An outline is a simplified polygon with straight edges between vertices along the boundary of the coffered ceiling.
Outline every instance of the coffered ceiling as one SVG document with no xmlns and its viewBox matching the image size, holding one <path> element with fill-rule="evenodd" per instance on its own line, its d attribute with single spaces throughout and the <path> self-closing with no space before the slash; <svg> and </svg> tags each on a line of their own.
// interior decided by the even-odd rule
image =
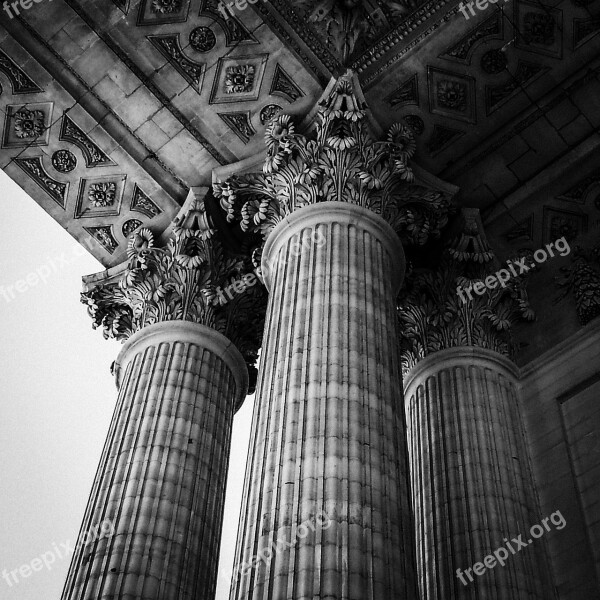
<svg viewBox="0 0 600 600">
<path fill-rule="evenodd" d="M 598 147 L 596 130 L 600 124 L 600 0 L 501 1 L 465 19 L 456 1 L 280 1 L 234 2 L 228 16 L 215 0 L 56 0 L 34 4 L 12 20 L 3 14 L 0 23 L 0 109 L 3 113 L 0 166 L 77 239 L 85 242 L 106 267 L 124 260 L 127 236 L 142 224 L 160 232 L 165 229 L 192 188 L 207 189 L 214 169 L 242 160 L 255 161 L 264 150 L 263 135 L 270 118 L 282 111 L 302 118 L 309 113 L 330 80 L 350 67 L 357 73 L 374 117 L 384 128 L 400 120 L 415 130 L 419 165 L 461 188 L 460 201 L 494 215 L 507 209 L 507 198 L 518 198 L 534 179 L 552 184 L 555 163 L 568 160 L 579 168 L 564 171 L 559 187 L 550 185 L 552 197 L 533 210 L 535 235 L 546 237 L 553 210 L 567 214 L 573 202 L 567 191 L 583 186 L 600 166 L 589 157 Z M 578 202 L 576 208 L 580 222 L 594 223 L 600 215 L 593 202 Z M 521 224 L 512 207 L 507 225 L 498 217 L 493 221 L 507 230 Z"/>
</svg>

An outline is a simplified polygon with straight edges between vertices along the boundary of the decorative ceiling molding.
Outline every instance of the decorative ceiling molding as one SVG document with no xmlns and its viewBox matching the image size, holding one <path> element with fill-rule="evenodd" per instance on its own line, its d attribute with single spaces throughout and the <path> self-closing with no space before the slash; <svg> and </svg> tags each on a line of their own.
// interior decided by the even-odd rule
<svg viewBox="0 0 600 600">
<path fill-rule="evenodd" d="M 74 11 L 98 36 L 106 45 L 145 86 L 157 99 L 212 157 L 222 166 L 230 161 L 220 153 L 191 123 L 187 117 L 171 104 L 170 99 L 154 82 L 151 77 L 147 77 L 142 70 L 138 67 L 133 59 L 115 43 L 109 35 L 98 27 L 85 11 L 81 3 L 77 0 L 64 0 Z M 54 50 L 36 33 L 36 38 L 47 47 L 48 51 L 55 54 Z M 68 64 L 59 57 L 59 58 L 75 76 L 87 86 Z M 88 91 L 93 94 L 93 90 Z M 114 115 L 120 121 L 119 117 Z M 107 107 L 113 114 L 111 109 Z"/>
</svg>

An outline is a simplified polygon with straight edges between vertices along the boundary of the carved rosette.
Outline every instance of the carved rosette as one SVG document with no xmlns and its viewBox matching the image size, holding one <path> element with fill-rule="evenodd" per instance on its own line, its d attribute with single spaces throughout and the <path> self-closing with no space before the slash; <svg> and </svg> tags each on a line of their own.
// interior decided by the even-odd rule
<svg viewBox="0 0 600 600">
<path fill-rule="evenodd" d="M 267 296 L 264 287 L 257 282 L 248 286 L 240 293 L 232 293 L 233 298 L 223 302 L 217 293 L 238 282 L 253 269 L 250 261 L 227 255 L 203 219 L 192 218 L 192 226 L 177 224 L 166 247 L 159 247 L 150 229 L 142 228 L 131 236 L 128 247 L 128 263 L 118 279 L 95 285 L 83 292 L 81 298 L 93 320 L 93 328 L 103 328 L 104 337 L 125 341 L 134 333 L 149 325 L 168 321 L 181 320 L 195 322 L 212 328 L 229 338 L 236 346 L 247 362 L 250 376 L 250 394 L 253 390 L 256 379 L 255 365 L 262 336 Z"/>
<path fill-rule="evenodd" d="M 406 245 L 422 245 L 432 237 L 438 237 L 446 224 L 451 210 L 451 194 L 417 183 L 410 163 L 416 149 L 413 131 L 405 125 L 395 124 L 382 141 L 376 141 L 370 131 L 365 103 L 352 77 L 346 76 L 336 82 L 330 95 L 320 103 L 315 136 L 299 135 L 290 116 L 282 115 L 272 120 L 266 131 L 267 156 L 262 173 L 235 175 L 225 181 L 214 183 L 214 191 L 227 215 L 228 221 L 238 221 L 244 231 L 259 233 L 266 239 L 271 230 L 287 215 L 304 206 L 326 201 L 348 202 L 370 209 L 388 221 Z"/>
<path fill-rule="evenodd" d="M 535 314 L 529 303 L 527 292 L 527 275 L 511 277 L 504 288 L 498 286 L 494 289 L 487 288 L 482 296 L 472 292 L 472 300 L 463 292 L 466 303 L 459 297 L 458 288 L 465 290 L 502 268 L 488 244 L 477 209 L 461 209 L 459 233 L 447 244 L 437 269 L 414 269 L 407 274 L 405 286 L 398 299 L 398 310 L 403 336 L 402 368 L 405 375 L 423 358 L 440 350 L 461 346 L 473 346 L 493 350 L 512 359 L 516 350 L 511 333 L 512 326 L 519 320 L 534 321 Z"/>
</svg>

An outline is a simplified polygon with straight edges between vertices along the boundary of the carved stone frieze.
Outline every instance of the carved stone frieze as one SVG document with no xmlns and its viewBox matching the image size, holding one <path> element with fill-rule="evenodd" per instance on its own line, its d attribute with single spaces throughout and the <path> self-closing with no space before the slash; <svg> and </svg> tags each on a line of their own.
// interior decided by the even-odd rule
<svg viewBox="0 0 600 600">
<path fill-rule="evenodd" d="M 272 95 L 276 95 L 288 100 L 291 103 L 295 102 L 299 97 L 304 96 L 303 92 L 294 82 L 280 64 L 277 64 L 274 74 L 269 93 Z"/>
<path fill-rule="evenodd" d="M 11 82 L 12 92 L 14 94 L 21 94 L 38 93 L 43 91 L 10 57 L 0 50 L 0 71 L 6 75 Z"/>
<path fill-rule="evenodd" d="M 461 209 L 457 230 L 446 245 L 438 267 L 434 269 L 419 269 L 409 270 L 404 287 L 398 299 L 398 310 L 403 347 L 402 358 L 403 372 L 407 372 L 423 358 L 440 350 L 460 346 L 474 346 L 490 349 L 512 358 L 516 348 L 511 336 L 511 327 L 519 320 L 532 321 L 536 316 L 529 303 L 526 288 L 526 276 L 511 277 L 504 286 L 486 290 L 484 295 L 480 296 L 473 292 L 471 300 L 464 290 L 497 271 L 500 265 L 488 244 L 477 209 Z M 464 303 L 458 292 L 459 285 L 463 291 Z"/>
<path fill-rule="evenodd" d="M 347 65 L 352 56 L 364 51 L 415 8 L 422 3 L 415 0 L 382 1 L 368 0 L 327 0 L 323 1 L 307 0 L 298 0 L 293 3 L 294 9 L 299 9 L 312 26 L 321 36 L 329 50 L 339 59 L 341 63 Z"/>
<path fill-rule="evenodd" d="M 75 123 L 69 116 L 65 114 L 62 121 L 59 137 L 60 140 L 69 142 L 75 145 L 82 151 L 86 165 L 89 168 L 100 166 L 114 165 L 113 161 L 109 158 L 107 154 L 102 151 L 97 144 L 92 141 Z"/>
<path fill-rule="evenodd" d="M 112 230 L 112 226 L 99 226 L 95 227 L 83 227 L 109 254 L 113 254 L 118 247 L 118 243 L 113 234 Z"/>
<path fill-rule="evenodd" d="M 249 142 L 256 132 L 252 125 L 251 121 L 250 112 L 244 112 L 218 113 L 219 116 L 230 128 L 245 144 Z"/>
<path fill-rule="evenodd" d="M 134 188 L 133 196 L 131 201 L 130 208 L 133 211 L 139 212 L 150 218 L 157 216 L 162 212 L 160 208 L 142 191 L 140 187 L 136 184 Z"/>
<path fill-rule="evenodd" d="M 282 115 L 272 121 L 266 132 L 267 156 L 262 173 L 235 175 L 225 181 L 214 183 L 214 191 L 230 221 L 238 221 L 243 229 L 262 234 L 265 239 L 274 226 L 284 217 L 300 207 L 325 201 L 343 201 L 366 207 L 383 216 L 394 228 L 405 243 L 421 245 L 432 236 L 437 236 L 446 224 L 451 207 L 451 193 L 430 188 L 416 180 L 411 165 L 416 146 L 412 129 L 396 123 L 381 142 L 373 138 L 368 125 L 366 106 L 354 77 L 344 76 L 335 83 L 331 92 L 320 104 L 315 135 L 311 137 L 298 134 L 290 116 Z"/>
<path fill-rule="evenodd" d="M 185 80 L 193 86 L 196 91 L 200 92 L 202 88 L 202 84 L 204 76 L 205 67 L 204 63 L 199 63 L 188 58 L 184 53 L 179 40 L 179 34 L 171 35 L 157 35 L 147 36 L 147 38 L 153 45 L 169 62 L 182 76 Z"/>
<path fill-rule="evenodd" d="M 148 228 L 139 229 L 130 236 L 127 253 L 129 258 L 126 268 L 117 279 L 93 285 L 82 294 L 82 302 L 88 306 L 88 312 L 92 318 L 94 328 L 102 328 L 105 337 L 125 341 L 135 332 L 151 324 L 175 320 L 183 320 L 203 324 L 220 332 L 233 341 L 248 363 L 252 389 L 256 380 L 256 360 L 262 336 L 267 297 L 266 289 L 259 283 L 248 287 L 241 293 L 236 293 L 231 300 L 223 304 L 219 296 L 220 291 L 239 281 L 253 269 L 249 259 L 227 255 L 215 235 L 215 231 L 206 226 L 206 219 L 183 219 L 174 224 L 172 236 L 165 247 L 159 246 Z M 189 209 L 204 214 L 202 203 L 195 201 Z"/>
<path fill-rule="evenodd" d="M 44 169 L 41 157 L 33 157 L 29 158 L 18 158 L 14 159 L 15 164 L 18 166 L 42 188 L 61 208 L 65 209 L 66 207 L 68 188 L 69 187 L 67 183 L 60 182 L 52 178 Z"/>
<path fill-rule="evenodd" d="M 403 83 L 385 98 L 385 102 L 391 107 L 395 109 L 410 104 L 419 105 L 418 74 L 415 75 Z"/>
<path fill-rule="evenodd" d="M 443 58 L 460 62 L 469 63 L 472 55 L 476 46 L 484 40 L 497 39 L 502 39 L 503 35 L 503 23 L 501 11 L 495 11 L 490 17 L 475 27 L 455 44 L 446 50 L 441 56 Z"/>
<path fill-rule="evenodd" d="M 240 44 L 256 44 L 257 41 L 235 14 L 228 16 L 231 18 L 225 19 L 219 9 L 220 4 L 222 0 L 202 0 L 202 4 L 200 10 L 200 15 L 209 17 L 218 23 L 224 29 L 226 40 L 226 46 L 236 46 Z"/>
</svg>

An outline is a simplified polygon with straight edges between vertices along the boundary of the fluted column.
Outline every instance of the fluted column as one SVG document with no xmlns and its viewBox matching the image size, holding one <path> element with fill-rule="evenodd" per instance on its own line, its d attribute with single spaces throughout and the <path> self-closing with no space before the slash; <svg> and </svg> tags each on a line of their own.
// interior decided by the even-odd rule
<svg viewBox="0 0 600 600">
<path fill-rule="evenodd" d="M 190 199 L 175 222 L 167 245 L 158 245 L 150 229 L 140 229 L 129 239 L 128 262 L 115 269 L 86 278 L 82 298 L 96 327 L 102 327 L 105 337 L 114 337 L 125 342 L 114 368 L 119 396 L 97 472 L 62 597 L 67 600 L 214 600 L 233 417 L 247 395 L 262 327 L 261 311 L 267 294 L 256 286 L 222 303 L 222 289 L 248 272 L 249 261 L 227 255 L 209 224 L 201 202 Z M 89 537 L 101 525 L 103 535 Z"/>
<path fill-rule="evenodd" d="M 399 312 L 403 337 L 403 362 L 412 490 L 415 515 L 418 574 L 421 600 L 551 600 L 554 596 L 543 539 L 534 539 L 529 530 L 551 515 L 540 515 L 519 406 L 518 370 L 511 359 L 516 347 L 511 336 L 511 328 L 518 320 L 531 321 L 536 316 L 528 302 L 525 278 L 513 277 L 507 269 L 503 283 L 485 287 L 500 265 L 486 239 L 478 209 L 463 209 L 452 224 L 436 269 L 416 269 L 409 275 L 399 299 Z M 474 286 L 485 288 L 485 294 L 464 294 Z M 512 539 L 525 541 L 525 548 Z"/>
<path fill-rule="evenodd" d="M 541 523 L 543 516 L 539 512 L 518 403 L 517 370 L 513 363 L 498 353 L 481 348 L 458 347 L 440 351 L 422 360 L 405 378 L 406 409 L 417 536 L 417 560 L 423 600 L 471 599 L 502 600 L 549 599 L 553 597 L 546 566 L 543 539 L 531 540 L 530 527 Z M 503 546 L 503 566 L 496 560 L 493 568 L 485 567 L 483 574 L 474 573 L 472 567 Z M 521 548 L 511 540 L 520 534 L 529 547 Z"/>
<path fill-rule="evenodd" d="M 64 600 L 120 599 L 141 600 L 201 600 L 214 598 L 233 414 L 245 397 L 248 384 L 247 370 L 241 354 L 223 335 L 203 325 L 180 321 L 149 325 L 132 336 L 118 357 L 116 371 L 119 396 L 82 526 L 82 532 L 93 530 L 96 525 L 107 520 L 112 524 L 112 535 L 102 537 L 93 543 L 80 546 L 74 556 L 63 596 Z"/>
<path fill-rule="evenodd" d="M 394 301 L 404 272 L 404 254 L 396 234 L 382 218 L 363 208 L 339 202 L 326 202 L 299 209 L 281 221 L 269 235 L 263 254 L 263 271 L 270 291 L 239 534 L 231 600 L 415 600 L 411 522 L 398 339 Z"/>
</svg>

